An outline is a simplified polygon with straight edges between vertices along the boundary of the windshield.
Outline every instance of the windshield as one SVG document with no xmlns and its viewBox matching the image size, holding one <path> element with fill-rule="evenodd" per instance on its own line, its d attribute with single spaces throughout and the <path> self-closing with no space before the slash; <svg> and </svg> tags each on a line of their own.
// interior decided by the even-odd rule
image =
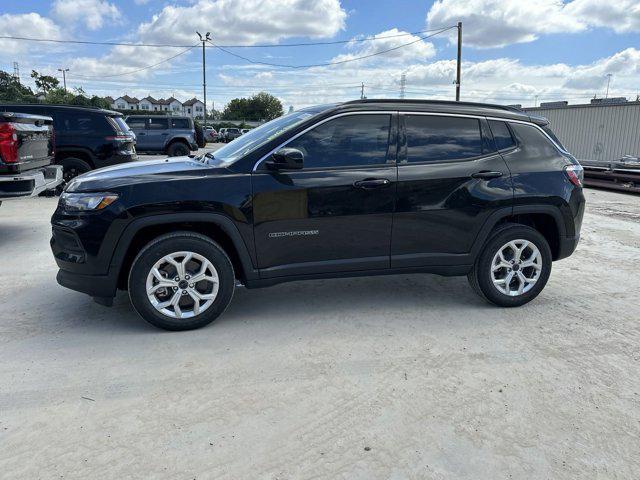
<svg viewBox="0 0 640 480">
<path fill-rule="evenodd" d="M 325 105 L 320 107 L 315 107 L 293 112 L 275 119 L 249 131 L 213 153 L 206 154 L 209 158 L 213 157 L 214 162 L 227 165 L 232 163 L 281 134 L 329 107 Z"/>
</svg>

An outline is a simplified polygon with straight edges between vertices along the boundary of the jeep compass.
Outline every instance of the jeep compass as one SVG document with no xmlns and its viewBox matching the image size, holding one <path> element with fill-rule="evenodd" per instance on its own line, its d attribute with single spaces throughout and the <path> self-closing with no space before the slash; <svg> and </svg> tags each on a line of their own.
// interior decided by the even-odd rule
<svg viewBox="0 0 640 480">
<path fill-rule="evenodd" d="M 525 304 L 539 295 L 550 277 L 552 262 L 570 256 L 578 242 L 585 203 L 582 188 L 582 168 L 551 131 L 547 120 L 503 106 L 458 102 L 403 100 L 363 100 L 298 110 L 254 129 L 214 152 L 195 158 L 182 157 L 120 165 L 85 173 L 68 184 L 53 216 L 52 250 L 59 268 L 57 280 L 63 286 L 89 294 L 109 306 L 118 289 L 128 290 L 134 309 L 151 324 L 174 331 L 202 327 L 221 315 L 231 300 L 237 282 L 251 289 L 293 280 L 405 273 L 427 273 L 468 276 L 471 286 L 482 297 L 497 306 L 512 307 Z"/>
</svg>

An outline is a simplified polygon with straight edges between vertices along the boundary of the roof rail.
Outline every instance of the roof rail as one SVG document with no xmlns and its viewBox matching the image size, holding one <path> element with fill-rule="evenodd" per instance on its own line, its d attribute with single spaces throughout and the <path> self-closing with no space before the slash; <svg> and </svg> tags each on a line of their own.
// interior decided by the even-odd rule
<svg viewBox="0 0 640 480">
<path fill-rule="evenodd" d="M 519 109 L 509 105 L 502 105 L 486 103 L 445 100 L 413 99 L 358 99 L 345 102 L 342 104 L 377 103 L 398 103 L 417 104 L 415 103 L 430 105 L 444 104 L 445 105 L 459 105 L 477 107 L 483 107 L 499 109 L 521 113 Z"/>
</svg>

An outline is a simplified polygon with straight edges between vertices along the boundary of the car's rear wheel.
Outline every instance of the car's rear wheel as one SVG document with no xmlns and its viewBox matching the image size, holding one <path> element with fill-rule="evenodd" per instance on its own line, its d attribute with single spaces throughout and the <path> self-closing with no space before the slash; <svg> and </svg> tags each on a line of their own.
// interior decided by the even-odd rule
<svg viewBox="0 0 640 480">
<path fill-rule="evenodd" d="M 202 327 L 210 323 L 224 312 L 231 300 L 235 285 L 235 278 L 231 262 L 222 248 L 208 237 L 192 232 L 177 232 L 158 237 L 142 249 L 132 264 L 129 276 L 129 292 L 132 303 L 136 311 L 146 320 L 157 327 L 169 330 L 188 330 Z"/>
<path fill-rule="evenodd" d="M 167 152 L 168 156 L 172 157 L 179 156 L 185 156 L 189 155 L 190 151 L 188 146 L 181 142 L 175 142 L 168 147 Z"/>
<path fill-rule="evenodd" d="M 528 226 L 515 224 L 507 224 L 497 229 L 487 242 L 479 255 L 473 268 L 468 277 L 470 284 L 479 295 L 495 305 L 506 307 L 513 307 L 522 305 L 534 299 L 542 290 L 546 284 L 550 275 L 552 262 L 551 250 L 545 237 L 536 230 Z"/>
</svg>

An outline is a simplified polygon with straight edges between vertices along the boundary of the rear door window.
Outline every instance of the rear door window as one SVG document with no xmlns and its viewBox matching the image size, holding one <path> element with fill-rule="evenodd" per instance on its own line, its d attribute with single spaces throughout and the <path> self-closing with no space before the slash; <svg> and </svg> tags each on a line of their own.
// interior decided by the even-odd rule
<svg viewBox="0 0 640 480">
<path fill-rule="evenodd" d="M 489 124 L 493 135 L 496 147 L 498 150 L 502 150 L 514 147 L 517 145 L 506 122 L 500 121 L 489 120 Z"/>
<path fill-rule="evenodd" d="M 191 127 L 190 123 L 188 119 L 177 118 L 175 119 L 171 119 L 172 127 L 172 128 L 177 129 L 190 129 Z"/>
<path fill-rule="evenodd" d="M 147 127 L 151 130 L 157 130 L 168 129 L 169 127 L 169 123 L 167 118 L 151 118 L 149 122 L 149 127 Z"/>
<path fill-rule="evenodd" d="M 474 118 L 422 115 L 405 115 L 405 124 L 407 140 L 407 163 L 464 160 L 480 156 L 492 152 L 493 148 L 488 142 L 483 140 L 480 121 Z"/>
<path fill-rule="evenodd" d="M 52 110 L 52 115 L 54 119 L 54 126 L 56 131 L 77 135 L 95 135 L 113 133 L 113 129 L 109 124 L 104 115 L 98 115 L 88 112 L 69 110 Z"/>
</svg>

